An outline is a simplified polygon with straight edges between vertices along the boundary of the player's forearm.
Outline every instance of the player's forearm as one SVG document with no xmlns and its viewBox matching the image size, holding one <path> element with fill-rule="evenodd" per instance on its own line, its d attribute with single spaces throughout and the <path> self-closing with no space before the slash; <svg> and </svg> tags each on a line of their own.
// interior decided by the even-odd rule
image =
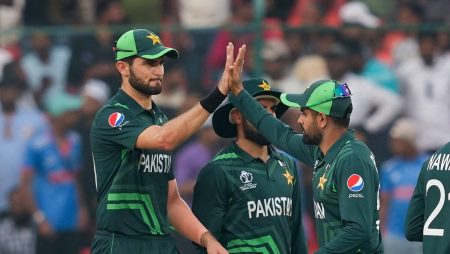
<svg viewBox="0 0 450 254">
<path fill-rule="evenodd" d="M 311 157 L 308 150 L 307 146 L 303 144 L 301 135 L 297 133 L 291 128 L 278 119 L 274 117 L 269 113 L 245 90 L 241 91 L 238 96 L 230 96 L 232 103 L 243 113 L 245 117 L 252 125 L 256 127 L 261 134 L 273 145 L 297 158 L 307 165 L 312 165 Z"/>
<path fill-rule="evenodd" d="M 201 237 L 207 230 L 194 215 L 182 198 L 174 198 L 171 200 L 169 200 L 168 207 L 168 214 L 170 222 L 178 232 L 190 240 L 198 244 L 203 246 L 201 243 Z"/>
<path fill-rule="evenodd" d="M 204 123 L 210 114 L 198 103 L 198 104 L 186 112 L 182 114 L 170 121 L 165 125 L 161 129 L 161 139 L 166 145 L 166 150 L 172 150 L 175 148 L 196 132 Z"/>
<path fill-rule="evenodd" d="M 171 120 L 162 126 L 152 125 L 144 130 L 137 139 L 135 147 L 141 149 L 153 149 L 167 151 L 172 151 L 201 127 L 210 114 L 198 104 L 186 112 Z"/>
</svg>

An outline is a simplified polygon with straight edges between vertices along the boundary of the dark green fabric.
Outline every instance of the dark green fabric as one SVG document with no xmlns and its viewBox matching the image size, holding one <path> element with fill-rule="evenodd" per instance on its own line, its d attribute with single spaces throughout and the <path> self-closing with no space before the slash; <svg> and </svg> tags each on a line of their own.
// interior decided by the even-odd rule
<svg viewBox="0 0 450 254">
<path fill-rule="evenodd" d="M 201 170 L 194 189 L 193 206 L 193 212 L 201 221 L 231 253 L 298 253 L 296 254 L 307 253 L 301 215 L 301 203 L 299 189 L 299 181 L 297 171 L 294 161 L 286 155 L 271 150 L 267 164 L 258 158 L 254 158 L 240 148 L 237 144 L 233 144 L 216 155 L 214 159 Z"/>
<path fill-rule="evenodd" d="M 179 253 L 175 246 L 176 246 L 174 240 L 171 236 L 161 236 L 139 237 L 132 237 L 124 236 L 119 234 L 103 232 L 98 232 L 94 238 L 92 247 L 91 254 L 125 254 L 123 253 L 132 254 L 177 254 Z"/>
<path fill-rule="evenodd" d="M 316 211 L 316 228 L 320 249 L 317 253 L 382 253 L 383 251 L 379 229 L 379 202 L 378 198 L 379 182 L 378 174 L 373 155 L 363 143 L 354 139 L 353 131 L 349 130 L 329 151 L 325 157 L 318 147 L 305 145 L 302 141 L 302 135 L 295 132 L 291 128 L 269 114 L 248 93 L 244 91 L 237 96 L 232 96 L 232 103 L 243 112 L 244 116 L 273 144 L 308 165 L 314 167 L 313 186 L 313 192 Z M 351 174 L 358 174 L 364 180 L 364 188 L 358 192 L 351 191 L 347 186 L 347 181 Z M 317 186 L 321 177 L 325 174 L 327 179 L 323 190 Z M 361 196 L 357 195 L 348 196 L 351 194 L 361 194 Z"/>
<path fill-rule="evenodd" d="M 423 241 L 423 253 L 428 253 L 439 254 L 450 253 L 450 219 L 449 221 L 450 208 L 450 143 L 448 143 L 432 155 L 423 165 L 415 188 L 414 193 L 409 205 L 405 225 L 405 234 L 408 239 L 414 241 Z"/>
<path fill-rule="evenodd" d="M 268 81 L 263 79 L 249 79 L 242 82 L 245 90 L 250 94 L 255 97 L 260 98 L 275 98 L 278 102 L 275 112 L 276 117 L 281 117 L 286 111 L 288 107 L 280 102 L 280 97 L 281 93 L 272 89 Z M 230 118 L 229 116 L 230 112 L 234 107 L 230 101 L 217 109 L 214 113 L 212 117 L 212 122 L 213 128 L 217 135 L 224 138 L 231 138 L 236 137 L 237 133 L 237 129 L 235 124 L 230 122 Z"/>
<path fill-rule="evenodd" d="M 97 114 L 91 130 L 91 142 L 96 178 L 96 185 L 98 193 L 97 222 L 97 229 L 132 236 L 155 235 L 166 235 L 170 233 L 167 211 L 168 182 L 174 179 L 171 163 L 171 154 L 164 151 L 136 149 L 135 144 L 138 137 L 145 129 L 152 125 L 163 125 L 169 120 L 154 103 L 152 113 L 146 110 L 124 92 L 120 91 L 102 107 Z M 115 128 L 109 124 L 110 117 L 121 113 L 125 117 Z"/>
</svg>

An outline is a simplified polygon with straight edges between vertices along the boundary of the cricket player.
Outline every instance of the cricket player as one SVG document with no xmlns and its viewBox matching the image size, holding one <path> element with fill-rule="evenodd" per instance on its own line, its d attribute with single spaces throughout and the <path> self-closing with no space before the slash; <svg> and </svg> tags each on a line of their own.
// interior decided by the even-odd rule
<svg viewBox="0 0 450 254">
<path fill-rule="evenodd" d="M 201 171 L 195 185 L 193 200 L 193 212 L 230 253 L 291 253 L 306 254 L 307 252 L 302 224 L 301 202 L 299 188 L 299 181 L 295 163 L 292 158 L 275 150 L 270 145 L 230 102 L 218 109 L 213 115 L 212 121 L 215 132 L 223 138 L 235 138 L 231 145 L 220 152 Z M 280 103 L 280 92 L 273 91 L 267 81 L 262 79 L 251 79 L 243 82 L 245 89 L 256 98 L 269 114 L 279 117 L 286 111 L 288 107 Z"/>
<path fill-rule="evenodd" d="M 450 141 L 436 152 L 423 164 L 413 195 L 409 205 L 405 223 L 405 234 L 407 239 L 411 241 L 418 241 L 423 242 L 423 253 L 428 254 L 446 254 L 450 253 L 450 241 L 449 237 L 450 229 L 450 222 L 449 218 L 450 210 Z"/>
</svg>

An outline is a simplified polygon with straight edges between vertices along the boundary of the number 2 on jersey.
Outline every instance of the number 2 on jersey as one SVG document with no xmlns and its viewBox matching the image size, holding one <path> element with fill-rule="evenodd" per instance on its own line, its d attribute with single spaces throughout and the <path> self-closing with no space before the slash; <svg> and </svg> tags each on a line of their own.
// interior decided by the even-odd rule
<svg viewBox="0 0 450 254">
<path fill-rule="evenodd" d="M 444 205 L 446 193 L 443 185 L 442 182 L 436 179 L 431 179 L 427 182 L 426 189 L 426 193 L 428 193 L 428 189 L 432 187 L 433 186 L 437 187 L 439 191 L 439 201 L 437 205 L 432 212 L 424 224 L 423 235 L 436 236 L 443 236 L 444 234 L 444 229 L 432 228 L 430 228 L 430 225 L 434 219 L 438 216 Z M 449 194 L 446 200 L 450 200 L 450 192 Z"/>
</svg>

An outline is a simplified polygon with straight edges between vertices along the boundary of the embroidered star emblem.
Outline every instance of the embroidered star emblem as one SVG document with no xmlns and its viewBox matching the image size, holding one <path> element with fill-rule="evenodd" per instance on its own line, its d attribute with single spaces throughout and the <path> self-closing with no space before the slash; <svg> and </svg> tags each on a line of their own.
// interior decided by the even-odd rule
<svg viewBox="0 0 450 254">
<path fill-rule="evenodd" d="M 266 91 L 270 91 L 271 88 L 269 84 L 268 85 L 265 81 L 261 81 L 263 82 L 259 85 L 258 86 L 262 88 L 262 89 Z"/>
<path fill-rule="evenodd" d="M 293 183 L 294 177 L 290 174 L 288 170 L 286 168 L 284 175 L 283 173 L 284 178 L 285 176 L 287 180 L 287 184 L 289 185 L 289 184 L 293 185 Z"/>
<path fill-rule="evenodd" d="M 325 173 L 324 175 L 320 177 L 318 186 L 316 187 L 318 188 L 322 188 L 320 189 L 324 190 L 324 185 L 327 181 L 328 179 L 325 178 Z"/>
<path fill-rule="evenodd" d="M 154 34 L 150 34 L 147 36 L 145 37 L 148 38 L 152 40 L 154 46 L 156 43 L 161 43 L 160 38 Z"/>
</svg>

